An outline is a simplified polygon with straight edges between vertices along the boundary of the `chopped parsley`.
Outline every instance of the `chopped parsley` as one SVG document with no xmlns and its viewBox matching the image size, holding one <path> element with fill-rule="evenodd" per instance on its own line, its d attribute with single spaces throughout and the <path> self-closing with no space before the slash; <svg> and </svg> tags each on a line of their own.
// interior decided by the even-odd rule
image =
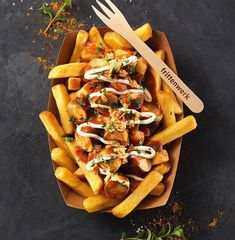
<svg viewBox="0 0 235 240">
<path fill-rule="evenodd" d="M 119 107 L 119 105 L 114 103 L 112 103 L 112 107 L 111 105 L 112 109 L 117 110 Z"/>
<path fill-rule="evenodd" d="M 128 100 L 131 100 L 132 98 L 131 94 L 129 92 L 128 94 Z"/>
<path fill-rule="evenodd" d="M 161 119 L 160 117 L 156 117 L 155 120 L 156 121 L 158 122 L 162 120 Z"/>
<path fill-rule="evenodd" d="M 101 76 L 101 74 L 97 74 L 96 77 L 98 80 Z"/>
<path fill-rule="evenodd" d="M 65 137 L 64 141 L 67 142 L 72 142 L 74 139 L 74 137 Z"/>
<path fill-rule="evenodd" d="M 70 122 L 74 122 L 75 120 L 75 118 L 72 114 L 69 119 Z"/>
<path fill-rule="evenodd" d="M 108 61 L 112 59 L 108 56 L 106 56 L 105 55 L 104 60 Z"/>
<path fill-rule="evenodd" d="M 128 63 L 129 63 L 129 59 L 126 59 L 125 62 Z"/>
<path fill-rule="evenodd" d="M 143 142 L 141 140 L 137 143 L 140 145 L 143 145 Z"/>
<path fill-rule="evenodd" d="M 96 51 L 96 54 L 98 54 L 103 50 L 103 46 L 101 42 L 99 42 L 98 47 Z"/>
<path fill-rule="evenodd" d="M 106 88 L 103 89 L 99 91 L 99 92 L 103 94 L 105 94 L 107 92 Z"/>
<path fill-rule="evenodd" d="M 137 72 L 136 71 L 135 67 L 133 66 L 129 66 L 129 70 L 130 74 Z"/>
<path fill-rule="evenodd" d="M 141 100 L 140 99 L 136 99 L 135 101 L 135 105 L 139 106 L 141 104 Z"/>
<path fill-rule="evenodd" d="M 78 100 L 75 102 L 81 105 L 81 106 L 85 106 L 85 104 L 82 100 Z"/>
<path fill-rule="evenodd" d="M 81 120 L 84 120 L 84 117 L 82 116 L 81 115 L 79 119 Z"/>
</svg>

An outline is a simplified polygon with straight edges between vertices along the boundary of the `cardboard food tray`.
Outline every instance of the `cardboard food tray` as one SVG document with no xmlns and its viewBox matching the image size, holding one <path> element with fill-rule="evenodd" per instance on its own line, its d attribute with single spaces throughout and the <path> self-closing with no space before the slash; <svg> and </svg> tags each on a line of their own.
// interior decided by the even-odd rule
<svg viewBox="0 0 235 240">
<path fill-rule="evenodd" d="M 163 195 L 159 197 L 151 196 L 147 196 L 139 205 L 136 209 L 148 209 L 163 206 L 167 203 L 172 189 L 176 173 L 179 160 L 182 138 L 180 138 L 166 146 L 168 151 L 171 165 L 171 170 L 164 177 L 163 183 L 166 185 L 166 189 Z M 168 41 L 166 35 L 162 32 L 157 31 L 153 30 L 153 35 L 151 39 L 146 42 L 154 51 L 161 49 L 165 50 L 166 53 L 165 60 L 166 63 L 176 74 L 177 72 L 172 52 Z M 58 56 L 56 65 L 64 64 L 68 63 L 72 54 L 75 45 L 77 32 L 71 32 L 66 35 L 64 39 Z M 60 181 L 57 181 L 62 195 L 65 202 L 68 206 L 79 209 L 84 209 L 82 203 L 84 198 L 80 196 Z M 60 122 L 59 116 L 55 101 L 50 90 L 48 105 L 48 110 L 54 113 L 59 122 Z M 50 151 L 56 146 L 51 137 L 48 134 L 48 139 Z M 51 87 L 55 85 L 60 83 L 64 83 L 66 79 L 53 79 Z M 106 27 L 98 28 L 101 34 L 102 35 L 111 29 Z M 178 116 L 177 120 L 183 119 L 183 114 Z M 53 167 L 55 171 L 57 165 L 52 161 Z M 182 107 L 182 103 L 178 98 L 178 100 Z M 110 209 L 105 211 L 110 212 Z"/>
</svg>

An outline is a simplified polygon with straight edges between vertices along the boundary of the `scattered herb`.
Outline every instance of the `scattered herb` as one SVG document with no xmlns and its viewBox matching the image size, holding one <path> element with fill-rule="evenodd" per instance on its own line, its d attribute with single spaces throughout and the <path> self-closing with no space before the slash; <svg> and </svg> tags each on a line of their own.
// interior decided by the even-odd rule
<svg viewBox="0 0 235 240">
<path fill-rule="evenodd" d="M 140 99 L 136 99 L 135 102 L 135 103 L 138 107 L 141 103 L 141 100 Z"/>
<path fill-rule="evenodd" d="M 101 74 L 97 74 L 96 77 L 98 80 L 101 76 Z"/>
<path fill-rule="evenodd" d="M 155 120 L 156 121 L 158 122 L 162 120 L 161 119 L 160 117 L 156 117 Z"/>
<path fill-rule="evenodd" d="M 119 105 L 114 103 L 112 103 L 112 106 L 111 106 L 113 110 L 117 110 L 119 107 Z"/>
<path fill-rule="evenodd" d="M 74 122 L 75 121 L 75 117 L 73 115 L 71 116 L 70 116 L 69 120 L 70 122 Z"/>
<path fill-rule="evenodd" d="M 136 71 L 135 67 L 133 66 L 129 66 L 129 70 L 130 74 L 137 72 Z"/>
<path fill-rule="evenodd" d="M 140 85 L 140 89 L 144 91 L 144 90 L 147 88 L 142 85 Z"/>
<path fill-rule="evenodd" d="M 105 55 L 104 60 L 108 61 L 112 59 L 108 56 L 106 56 Z"/>
<path fill-rule="evenodd" d="M 65 137 L 65 142 L 72 142 L 74 139 L 74 137 Z"/>
<path fill-rule="evenodd" d="M 59 9 L 55 14 L 55 16 L 52 12 L 50 8 L 43 6 L 40 8 L 39 9 L 40 13 L 45 14 L 43 15 L 48 15 L 49 17 L 49 22 L 45 30 L 44 29 L 44 33 L 47 33 L 52 24 L 57 21 L 61 21 L 63 22 L 67 21 L 67 18 L 61 17 L 60 16 L 61 13 L 66 11 L 66 8 L 72 5 L 72 0 L 65 0 L 62 5 Z"/>
<path fill-rule="evenodd" d="M 140 145 L 143 145 L 143 142 L 141 140 L 137 143 Z"/>
<path fill-rule="evenodd" d="M 156 234 L 149 229 L 142 229 L 137 232 L 138 235 L 134 237 L 127 237 L 126 233 L 123 233 L 120 240 L 173 240 L 176 236 L 178 240 L 179 238 L 184 239 L 184 237 L 183 228 L 180 226 L 176 226 L 173 230 L 170 223 L 167 224 L 162 226 L 162 227 L 158 234 Z"/>
<path fill-rule="evenodd" d="M 106 88 L 103 89 L 99 91 L 99 92 L 103 94 L 105 94 L 107 92 Z"/>
<path fill-rule="evenodd" d="M 129 59 L 126 59 L 125 62 L 128 63 L 129 63 Z"/>
<path fill-rule="evenodd" d="M 85 106 L 85 104 L 82 100 L 78 100 L 75 102 L 81 105 L 81 106 Z"/>
<path fill-rule="evenodd" d="M 83 116 L 80 116 L 80 120 L 84 120 Z"/>
<path fill-rule="evenodd" d="M 131 100 L 132 98 L 131 94 L 129 92 L 128 94 L 128 100 Z"/>
<path fill-rule="evenodd" d="M 103 46 L 101 42 L 99 42 L 98 47 L 96 51 L 96 54 L 98 54 L 103 50 Z"/>
</svg>

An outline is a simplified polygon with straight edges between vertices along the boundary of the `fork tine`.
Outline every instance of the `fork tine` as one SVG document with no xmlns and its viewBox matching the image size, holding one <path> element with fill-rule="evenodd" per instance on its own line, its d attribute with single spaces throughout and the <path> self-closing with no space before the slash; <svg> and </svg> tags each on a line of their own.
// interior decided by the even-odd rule
<svg viewBox="0 0 235 240">
<path fill-rule="evenodd" d="M 104 12 L 111 18 L 114 14 L 114 13 L 103 4 L 98 0 L 96 0 L 97 3 Z"/>
<path fill-rule="evenodd" d="M 105 1 L 114 12 L 115 13 L 119 13 L 120 14 L 121 13 L 122 14 L 118 8 L 109 0 L 105 0 Z"/>
<path fill-rule="evenodd" d="M 98 10 L 92 5 L 92 7 L 98 17 L 107 25 L 109 24 L 109 19 L 105 16 Z"/>
</svg>

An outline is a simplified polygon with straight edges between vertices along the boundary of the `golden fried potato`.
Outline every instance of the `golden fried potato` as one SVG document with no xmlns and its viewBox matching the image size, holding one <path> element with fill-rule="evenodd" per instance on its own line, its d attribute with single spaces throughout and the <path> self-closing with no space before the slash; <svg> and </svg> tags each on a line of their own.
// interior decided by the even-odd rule
<svg viewBox="0 0 235 240">
<path fill-rule="evenodd" d="M 71 119 L 72 117 L 76 123 L 80 124 L 84 122 L 87 118 L 87 116 L 86 112 L 81 105 L 80 103 L 79 105 L 79 101 L 75 99 L 75 100 L 70 101 L 68 105 L 67 106 L 68 113 Z"/>
<path fill-rule="evenodd" d="M 47 131 L 49 135 L 50 135 L 57 146 L 62 148 L 69 156 L 73 158 L 73 156 L 69 150 L 64 140 L 64 137 L 65 133 L 63 129 L 58 122 L 53 113 L 52 113 L 48 111 L 44 111 L 39 114 L 39 117 Z"/>
<path fill-rule="evenodd" d="M 146 144 L 151 146 L 154 143 L 158 141 L 159 142 L 163 145 L 164 145 L 171 142 L 189 132 L 193 130 L 198 126 L 194 117 L 190 115 L 183 119 L 179 121 L 167 128 L 159 132 L 152 136 L 147 140 Z"/>
<path fill-rule="evenodd" d="M 126 146 L 127 146 L 129 142 L 129 138 L 128 131 L 126 130 L 122 131 L 116 131 L 112 132 L 106 131 L 104 135 L 104 139 L 106 140 L 119 142 L 121 145 Z"/>
<path fill-rule="evenodd" d="M 89 66 L 91 66 L 93 68 L 100 68 L 105 66 L 108 65 L 108 62 L 104 59 L 95 58 L 93 59 L 89 62 Z"/>
<path fill-rule="evenodd" d="M 88 212 L 90 213 L 95 212 L 102 210 L 104 210 L 111 207 L 115 206 L 122 200 L 118 199 L 112 199 L 105 196 L 105 195 L 100 194 L 93 197 L 86 198 L 83 202 L 84 209 Z"/>
<path fill-rule="evenodd" d="M 161 182 L 155 187 L 154 188 L 150 193 L 150 195 L 155 196 L 161 196 L 165 191 L 166 186 Z"/>
<path fill-rule="evenodd" d="M 97 28 L 97 27 L 94 26 L 90 29 L 89 34 L 89 41 L 93 43 L 96 43 L 97 45 L 101 44 L 102 48 L 104 48 L 106 51 L 108 48 Z"/>
<path fill-rule="evenodd" d="M 66 134 L 70 134 L 74 133 L 75 129 L 73 124 L 70 120 L 70 117 L 67 110 L 67 106 L 70 100 L 66 87 L 62 84 L 57 84 L 52 87 L 52 92 L 59 112 L 61 123 L 62 126 Z"/>
<path fill-rule="evenodd" d="M 94 194 L 91 189 L 89 185 L 83 182 L 77 177 L 67 169 L 63 167 L 58 167 L 55 172 L 55 174 L 56 178 L 64 183 L 74 190 L 76 192 L 82 196 L 85 197 L 89 197 L 94 196 Z"/>
<path fill-rule="evenodd" d="M 143 40 L 143 41 L 147 41 L 148 39 L 152 37 L 152 29 L 149 23 L 147 23 L 143 25 L 135 30 L 135 32 L 139 38 Z"/>
<path fill-rule="evenodd" d="M 81 168 L 79 168 L 74 172 L 74 176 L 75 175 L 79 177 L 79 179 L 84 180 L 85 178 L 85 176 Z"/>
<path fill-rule="evenodd" d="M 140 57 L 137 62 L 135 68 L 137 73 L 142 74 L 140 75 L 144 76 L 148 67 L 148 64 L 146 60 L 142 57 Z"/>
<path fill-rule="evenodd" d="M 107 45 L 111 48 L 115 50 L 116 49 L 132 49 L 132 47 L 128 41 L 124 39 L 121 35 L 115 32 L 106 32 L 104 36 L 104 40 Z"/>
<path fill-rule="evenodd" d="M 169 156 L 166 150 L 162 149 L 159 151 L 157 151 L 153 159 L 152 160 L 152 165 L 160 164 L 161 163 L 168 162 L 169 160 Z"/>
<path fill-rule="evenodd" d="M 87 64 L 85 63 L 75 62 L 77 63 L 71 63 L 60 65 L 53 67 L 49 74 L 48 78 L 50 79 L 61 78 L 73 77 L 77 77 L 82 75 Z"/>
<path fill-rule="evenodd" d="M 163 175 L 170 171 L 171 167 L 171 164 L 169 162 L 165 162 L 163 163 L 162 163 L 158 165 L 154 168 L 154 171 L 156 171 Z"/>
<path fill-rule="evenodd" d="M 88 38 L 88 33 L 86 31 L 82 30 L 80 30 L 77 35 L 76 40 L 75 46 L 70 60 L 70 63 L 77 62 L 79 62 L 80 55 L 82 51 L 84 44 L 87 42 Z"/>
<path fill-rule="evenodd" d="M 73 159 L 71 159 L 63 149 L 59 147 L 55 148 L 53 148 L 51 152 L 51 157 L 54 162 L 59 166 L 67 168 L 70 172 L 74 172 L 77 168 L 76 164 L 74 163 Z"/>
<path fill-rule="evenodd" d="M 75 139 L 78 145 L 79 146 L 84 150 L 88 152 L 91 152 L 93 150 L 93 146 L 90 138 L 88 137 L 81 136 L 76 133 L 78 132 L 75 132 Z"/>
<path fill-rule="evenodd" d="M 161 174 L 156 171 L 152 170 L 154 171 L 151 171 L 132 193 L 123 201 L 115 207 L 112 210 L 113 215 L 117 217 L 122 218 L 129 214 L 149 193 L 153 190 L 156 185 L 160 183 L 163 177 Z"/>
<path fill-rule="evenodd" d="M 78 91 L 80 89 L 81 79 L 82 78 L 70 77 L 68 80 L 68 90 L 73 91 Z"/>
</svg>

